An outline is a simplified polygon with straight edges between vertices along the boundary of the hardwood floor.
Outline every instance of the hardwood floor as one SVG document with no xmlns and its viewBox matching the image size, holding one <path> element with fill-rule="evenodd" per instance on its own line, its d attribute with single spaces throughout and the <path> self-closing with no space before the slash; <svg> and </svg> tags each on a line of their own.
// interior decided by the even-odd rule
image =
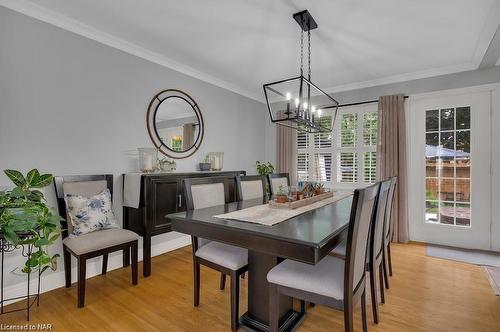
<svg viewBox="0 0 500 332">
<path fill-rule="evenodd" d="M 130 282 L 130 268 L 111 271 L 105 276 L 98 276 L 87 280 L 86 306 L 82 309 L 76 308 L 76 283 L 69 289 L 62 288 L 42 294 L 40 307 L 32 309 L 32 324 L 51 323 L 56 331 L 230 331 L 230 321 L 229 286 L 223 291 L 219 290 L 219 274 L 202 266 L 201 302 L 198 308 L 192 307 L 192 265 L 190 248 L 187 247 L 153 258 L 154 273 L 148 278 L 140 278 L 138 286 L 133 287 Z M 425 254 L 425 246 L 420 244 L 396 245 L 392 247 L 394 272 L 390 290 L 386 291 L 386 304 L 380 306 L 381 323 L 374 325 L 370 307 L 368 311 L 369 331 L 500 331 L 500 298 L 494 295 L 482 269 L 478 266 L 428 257 Z M 308 309 L 308 315 L 297 331 L 343 331 L 343 313 L 320 306 Z M 0 324 L 26 324 L 22 312 L 0 316 Z M 246 279 L 242 279 L 240 313 L 246 312 Z M 359 307 L 356 311 L 355 331 L 361 331 Z"/>
</svg>

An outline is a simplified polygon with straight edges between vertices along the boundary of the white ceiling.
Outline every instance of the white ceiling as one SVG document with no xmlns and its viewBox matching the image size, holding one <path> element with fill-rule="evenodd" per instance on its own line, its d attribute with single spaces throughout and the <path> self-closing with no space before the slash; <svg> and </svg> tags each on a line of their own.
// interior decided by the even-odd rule
<svg viewBox="0 0 500 332">
<path fill-rule="evenodd" d="M 309 9 L 320 28 L 312 31 L 312 52 L 313 82 L 328 91 L 337 91 L 473 69 L 477 68 L 492 38 L 500 19 L 500 0 L 297 0 L 220 0 L 216 1 L 196 0 L 42 0 L 20 1 L 0 0 L 0 4 L 60 26 L 165 65 L 256 99 L 262 99 L 262 84 L 292 76 L 298 73 L 299 57 L 299 27 L 292 18 L 292 13 L 305 9 Z"/>
</svg>

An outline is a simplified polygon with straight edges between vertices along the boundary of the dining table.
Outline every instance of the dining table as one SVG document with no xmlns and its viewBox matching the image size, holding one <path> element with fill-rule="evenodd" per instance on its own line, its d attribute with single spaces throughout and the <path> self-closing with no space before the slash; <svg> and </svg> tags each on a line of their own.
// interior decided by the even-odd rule
<svg viewBox="0 0 500 332">
<path fill-rule="evenodd" d="M 268 203 L 266 199 L 256 199 L 230 203 L 222 205 L 170 214 L 165 217 L 170 219 L 173 231 L 183 233 L 248 249 L 248 301 L 247 312 L 240 317 L 240 326 L 247 330 L 254 331 L 267 331 L 269 326 L 269 297 L 267 275 L 271 269 L 285 259 L 289 259 L 309 264 L 316 264 L 347 237 L 347 231 L 350 217 L 353 195 L 347 195 L 342 198 L 279 223 L 270 226 L 252 222 L 221 218 L 220 215 Z M 293 329 L 303 320 L 305 313 L 301 310 L 294 310 L 293 299 L 287 296 L 281 295 L 279 302 L 280 324 L 280 331 L 287 331 Z"/>
</svg>

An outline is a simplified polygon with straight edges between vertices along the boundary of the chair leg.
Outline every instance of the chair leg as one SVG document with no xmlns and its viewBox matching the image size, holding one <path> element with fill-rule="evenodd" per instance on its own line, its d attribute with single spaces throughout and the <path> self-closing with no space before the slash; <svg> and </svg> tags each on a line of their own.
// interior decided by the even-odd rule
<svg viewBox="0 0 500 332">
<path fill-rule="evenodd" d="M 354 331 L 353 326 L 353 305 L 348 303 L 344 302 L 344 324 L 345 332 L 352 332 Z"/>
<path fill-rule="evenodd" d="M 388 289 L 390 288 L 390 280 L 389 275 L 391 275 L 390 273 L 389 256 L 389 252 L 388 250 L 389 246 L 385 246 L 384 248 L 383 255 L 383 271 L 385 284 L 385 288 Z"/>
<path fill-rule="evenodd" d="M 385 304 L 385 300 L 384 285 L 384 280 L 385 278 L 383 270 L 383 266 L 381 263 L 378 270 L 379 276 L 380 289 L 381 303 Z"/>
<path fill-rule="evenodd" d="M 199 306 L 200 292 L 200 264 L 195 261 L 193 262 L 194 282 L 194 305 L 195 307 Z"/>
<path fill-rule="evenodd" d="M 387 253 L 389 269 L 389 274 L 392 278 L 393 273 L 392 266 L 391 252 L 390 245 L 390 241 L 389 244 L 387 246 Z"/>
<path fill-rule="evenodd" d="M 363 332 L 367 332 L 368 329 L 367 324 L 366 304 L 366 288 L 363 292 L 361 299 L 361 306 L 362 324 Z"/>
<path fill-rule="evenodd" d="M 377 272 L 373 264 L 370 264 L 370 292 L 372 305 L 373 317 L 375 323 L 378 324 L 379 320 L 379 315 L 377 285 Z"/>
<path fill-rule="evenodd" d="M 277 285 L 273 284 L 269 284 L 269 332 L 277 332 L 279 327 L 279 296 L 277 288 Z"/>
<path fill-rule="evenodd" d="M 85 293 L 86 271 L 86 258 L 80 256 L 77 258 L 78 262 L 78 276 L 77 280 L 78 284 L 77 303 L 78 308 L 80 308 L 84 307 L 85 301 Z"/>
<path fill-rule="evenodd" d="M 102 275 L 105 275 L 107 271 L 108 255 L 107 253 L 103 255 L 102 268 Z"/>
<path fill-rule="evenodd" d="M 240 276 L 235 272 L 231 274 L 230 286 L 231 288 L 231 331 L 236 332 L 238 328 L 239 316 L 239 282 L 240 284 L 239 278 Z"/>
<path fill-rule="evenodd" d="M 130 264 L 130 248 L 128 248 L 123 250 L 123 267 L 128 267 Z"/>
<path fill-rule="evenodd" d="M 67 249 L 65 245 L 63 245 L 64 266 L 65 274 L 65 287 L 67 288 L 71 287 L 71 255 L 69 251 Z"/>
<path fill-rule="evenodd" d="M 225 289 L 226 275 L 223 273 L 221 273 L 220 280 L 220 290 L 224 290 Z"/>
<path fill-rule="evenodd" d="M 130 250 L 131 252 L 131 257 L 132 261 L 131 264 L 132 282 L 133 286 L 138 284 L 138 241 L 136 240 L 131 246 Z"/>
</svg>

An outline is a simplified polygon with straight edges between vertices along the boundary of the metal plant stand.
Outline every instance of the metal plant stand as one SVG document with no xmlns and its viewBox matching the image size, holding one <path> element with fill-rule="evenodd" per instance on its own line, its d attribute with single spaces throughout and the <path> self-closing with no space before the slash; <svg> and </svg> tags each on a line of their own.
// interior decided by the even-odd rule
<svg viewBox="0 0 500 332">
<path fill-rule="evenodd" d="M 37 271 L 38 277 L 36 294 L 30 294 L 30 290 L 31 272 L 27 273 L 27 291 L 26 295 L 9 298 L 4 298 L 4 257 L 5 253 L 15 251 L 13 250 L 21 249 L 22 256 L 30 259 L 32 252 L 33 246 L 32 244 L 24 245 L 14 245 L 6 241 L 4 237 L 0 235 L 1 266 L 0 293 L 0 315 L 20 311 L 26 311 L 26 318 L 28 322 L 30 318 L 30 309 L 35 303 L 39 307 L 40 291 L 40 277 L 41 275 L 40 270 Z M 25 304 L 23 308 L 14 309 L 6 311 L 4 307 L 6 302 L 17 300 L 22 300 L 25 299 Z M 23 237 L 27 239 L 27 236 Z"/>
</svg>

